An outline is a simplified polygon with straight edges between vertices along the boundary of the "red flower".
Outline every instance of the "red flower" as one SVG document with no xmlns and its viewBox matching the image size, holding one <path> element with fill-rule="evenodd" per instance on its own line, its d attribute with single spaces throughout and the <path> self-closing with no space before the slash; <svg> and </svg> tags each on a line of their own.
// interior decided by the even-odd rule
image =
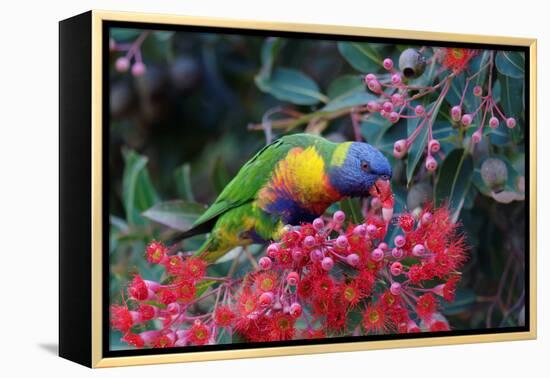
<svg viewBox="0 0 550 378">
<path fill-rule="evenodd" d="M 111 327 L 124 333 L 125 333 L 134 325 L 136 321 L 140 319 L 139 313 L 129 310 L 126 306 L 116 305 L 112 305 L 110 309 L 110 317 Z"/>
<path fill-rule="evenodd" d="M 183 276 L 187 279 L 198 281 L 204 277 L 206 270 L 207 264 L 204 260 L 195 257 L 191 257 L 184 261 L 183 268 Z"/>
<path fill-rule="evenodd" d="M 195 283 L 189 280 L 183 280 L 179 282 L 178 281 L 176 291 L 179 299 L 186 303 L 191 301 L 195 299 L 196 293 L 196 288 Z"/>
<path fill-rule="evenodd" d="M 136 300 L 141 301 L 148 299 L 149 295 L 149 291 L 147 286 L 145 282 L 140 275 L 135 275 L 133 280 L 128 286 L 128 295 L 132 298 Z"/>
<path fill-rule="evenodd" d="M 132 333 L 127 333 L 121 338 L 121 342 L 122 341 L 137 348 L 141 348 L 144 347 L 144 341 L 140 335 Z"/>
<path fill-rule="evenodd" d="M 266 273 L 261 273 L 257 275 L 254 281 L 256 289 L 260 292 L 264 292 L 273 291 L 277 283 L 277 275 L 273 272 L 264 272 Z"/>
<path fill-rule="evenodd" d="M 415 225 L 415 221 L 413 216 L 410 214 L 404 214 L 398 217 L 398 225 L 403 231 L 408 232 L 412 231 Z"/>
<path fill-rule="evenodd" d="M 153 263 L 157 264 L 162 262 L 165 258 L 168 251 L 168 248 L 164 246 L 161 242 L 153 241 L 146 247 L 146 258 L 149 263 Z"/>
<path fill-rule="evenodd" d="M 452 69 L 454 72 L 459 73 L 466 68 L 471 58 L 477 54 L 477 50 L 468 49 L 464 48 L 443 48 L 443 54 L 442 65 L 449 69 Z"/>
<path fill-rule="evenodd" d="M 211 332 L 210 328 L 201 322 L 197 320 L 193 324 L 187 333 L 187 337 L 190 342 L 195 345 L 204 345 L 208 343 Z"/>
<path fill-rule="evenodd" d="M 182 257 L 178 255 L 173 255 L 175 256 L 170 256 L 169 258 L 165 259 L 164 263 L 166 270 L 169 274 L 178 274 L 182 272 L 183 266 L 184 265 Z"/>
<path fill-rule="evenodd" d="M 358 282 L 355 280 L 348 283 L 343 284 L 341 287 L 341 295 L 343 300 L 351 307 L 356 306 L 364 296 L 359 286 Z"/>
<path fill-rule="evenodd" d="M 444 284 L 443 291 L 443 297 L 445 301 L 450 302 L 454 301 L 455 298 L 456 286 L 458 279 L 459 278 L 454 277 L 448 280 L 448 282 Z"/>
<path fill-rule="evenodd" d="M 386 315 L 380 305 L 371 303 L 367 307 L 364 313 L 362 323 L 364 328 L 367 333 L 384 333 L 388 328 L 387 322 Z"/>
<path fill-rule="evenodd" d="M 141 318 L 143 321 L 147 321 L 153 319 L 158 313 L 158 312 L 157 308 L 151 305 L 145 304 L 141 304 L 139 307 L 138 311 L 140 314 Z"/>
<path fill-rule="evenodd" d="M 447 322 L 441 321 L 433 321 L 429 327 L 429 331 L 431 332 L 435 332 L 448 331 L 450 330 L 449 324 L 448 326 Z"/>
<path fill-rule="evenodd" d="M 229 306 L 219 306 L 215 311 L 214 315 L 214 319 L 217 325 L 221 327 L 226 327 L 231 326 L 235 318 L 235 314 L 234 313 L 230 308 Z"/>
<path fill-rule="evenodd" d="M 176 340 L 176 335 L 172 332 L 167 332 L 167 333 L 160 335 L 156 341 L 155 340 L 154 347 L 157 348 L 164 348 L 173 347 Z"/>
<path fill-rule="evenodd" d="M 273 340 L 290 340 L 294 337 L 295 333 L 294 325 L 296 321 L 290 315 L 279 312 L 274 315 L 271 321 L 271 330 L 270 335 Z"/>
<path fill-rule="evenodd" d="M 171 290 L 166 288 L 162 288 L 158 290 L 157 295 L 158 301 L 166 305 L 167 305 L 176 301 L 177 299 L 177 295 Z"/>
<path fill-rule="evenodd" d="M 435 297 L 431 293 L 427 293 L 418 298 L 416 308 L 417 315 L 424 320 L 429 320 L 437 309 L 438 302 Z"/>
<path fill-rule="evenodd" d="M 239 299 L 239 311 L 243 316 L 249 315 L 254 312 L 258 308 L 258 304 L 257 297 L 247 290 L 245 290 L 241 295 Z"/>
</svg>

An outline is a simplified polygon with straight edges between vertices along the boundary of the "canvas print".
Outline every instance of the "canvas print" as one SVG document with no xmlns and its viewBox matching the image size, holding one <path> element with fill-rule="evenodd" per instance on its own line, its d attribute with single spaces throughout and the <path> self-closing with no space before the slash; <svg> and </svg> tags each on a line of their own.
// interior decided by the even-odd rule
<svg viewBox="0 0 550 378">
<path fill-rule="evenodd" d="M 528 128 L 526 113 L 526 50 L 500 46 L 470 45 L 197 27 L 175 27 L 162 30 L 120 23 L 107 27 L 105 96 L 108 101 L 106 158 L 108 191 L 105 214 L 108 227 L 105 313 L 108 351 L 136 352 L 166 348 L 189 351 L 222 348 L 361 341 L 525 330 L 527 302 L 527 184 Z"/>
</svg>

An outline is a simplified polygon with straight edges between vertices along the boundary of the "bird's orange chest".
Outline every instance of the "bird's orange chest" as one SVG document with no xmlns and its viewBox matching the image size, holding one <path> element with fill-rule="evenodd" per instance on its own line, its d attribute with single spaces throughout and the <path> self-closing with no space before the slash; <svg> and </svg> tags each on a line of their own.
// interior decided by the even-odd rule
<svg viewBox="0 0 550 378">
<path fill-rule="evenodd" d="M 309 218 L 317 216 L 323 213 L 329 205 L 341 198 L 340 194 L 331 185 L 327 174 L 324 160 L 314 146 L 305 148 L 295 147 L 289 151 L 285 157 L 278 162 L 271 177 L 263 188 L 259 191 L 257 199 L 258 206 L 267 212 L 285 215 L 289 218 Z"/>
</svg>

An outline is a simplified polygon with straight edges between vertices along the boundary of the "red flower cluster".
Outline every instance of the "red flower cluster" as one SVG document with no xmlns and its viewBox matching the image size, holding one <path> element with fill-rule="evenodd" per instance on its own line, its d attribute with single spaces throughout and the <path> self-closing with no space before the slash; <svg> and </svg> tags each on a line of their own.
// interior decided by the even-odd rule
<svg viewBox="0 0 550 378">
<path fill-rule="evenodd" d="M 165 347 L 227 342 L 234 340 L 271 341 L 351 335 L 449 330 L 449 324 L 440 311 L 442 301 L 453 301 L 456 285 L 460 277 L 460 270 L 466 258 L 464 238 L 457 232 L 457 225 L 451 221 L 447 208 L 425 208 L 417 217 L 407 213 L 401 214 L 393 227 L 384 220 L 379 209 L 371 209 L 363 224 L 345 223 L 345 213 L 337 211 L 331 219 L 320 218 L 297 227 L 287 226 L 278 242 L 271 244 L 258 262 L 258 270 L 252 271 L 239 278 L 226 277 L 218 278 L 205 276 L 206 263 L 194 257 L 169 256 L 167 248 L 158 242 L 151 242 L 145 253 L 149 262 L 164 265 L 168 278 L 165 283 L 146 280 L 137 274 L 128 285 L 128 302 L 111 306 L 111 325 L 124 334 L 122 340 L 135 347 Z M 388 230 L 394 228 L 389 241 Z M 201 310 L 208 303 L 209 310 Z"/>
<path fill-rule="evenodd" d="M 478 50 L 469 49 L 465 48 L 442 48 L 442 52 L 440 60 L 442 65 L 447 68 L 452 70 L 456 73 L 459 73 L 465 69 L 472 58 L 478 54 Z"/>
</svg>

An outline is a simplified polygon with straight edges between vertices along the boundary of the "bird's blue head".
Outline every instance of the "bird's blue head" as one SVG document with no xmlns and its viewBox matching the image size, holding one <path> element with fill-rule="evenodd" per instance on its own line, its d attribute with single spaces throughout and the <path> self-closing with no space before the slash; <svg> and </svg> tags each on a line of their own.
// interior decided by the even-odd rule
<svg viewBox="0 0 550 378">
<path fill-rule="evenodd" d="M 334 151 L 329 171 L 330 183 L 342 196 L 357 197 L 365 197 L 378 180 L 389 180 L 392 175 L 392 169 L 388 160 L 380 151 L 367 143 L 353 142 L 340 144 Z"/>
</svg>

